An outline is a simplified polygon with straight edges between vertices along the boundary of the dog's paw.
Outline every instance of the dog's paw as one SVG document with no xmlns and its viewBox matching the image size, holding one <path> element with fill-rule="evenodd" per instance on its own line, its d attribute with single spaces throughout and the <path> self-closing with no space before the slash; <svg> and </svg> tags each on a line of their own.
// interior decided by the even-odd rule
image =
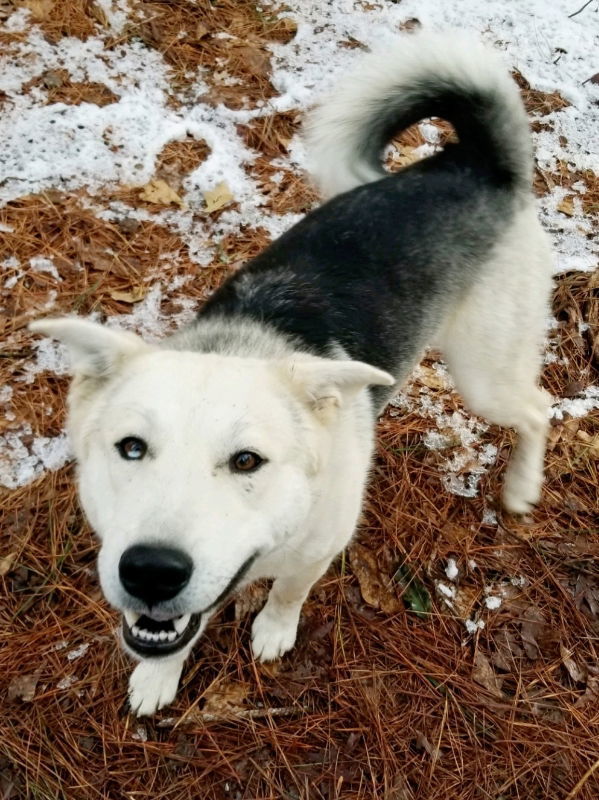
<svg viewBox="0 0 599 800">
<path fill-rule="evenodd" d="M 163 662 L 155 660 L 147 660 L 139 663 L 131 675 L 129 683 L 129 702 L 132 712 L 138 716 L 151 715 L 173 701 L 176 695 L 182 668 L 182 662 Z"/>
<path fill-rule="evenodd" d="M 539 477 L 523 474 L 516 469 L 511 469 L 508 467 L 505 477 L 502 495 L 502 503 L 505 509 L 511 513 L 520 515 L 530 513 L 539 501 L 541 493 L 542 477 Z"/>
<path fill-rule="evenodd" d="M 278 659 L 293 647 L 296 639 L 299 614 L 272 613 L 274 610 L 269 608 L 268 603 L 255 618 L 252 628 L 252 650 L 255 658 L 263 662 L 272 661 Z"/>
</svg>

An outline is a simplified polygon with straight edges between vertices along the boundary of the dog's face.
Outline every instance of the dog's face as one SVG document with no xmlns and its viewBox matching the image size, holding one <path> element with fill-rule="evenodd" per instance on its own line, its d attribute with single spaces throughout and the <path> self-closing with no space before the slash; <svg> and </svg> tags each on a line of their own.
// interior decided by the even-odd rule
<svg viewBox="0 0 599 800">
<path fill-rule="evenodd" d="M 259 560 L 273 553 L 302 528 L 312 507 L 314 479 L 325 462 L 330 444 L 329 428 L 343 397 L 371 383 L 390 381 L 387 375 L 365 364 L 312 359 L 289 362 L 254 360 L 153 348 L 137 337 L 78 319 L 35 322 L 34 329 L 60 339 L 69 347 L 75 377 L 69 397 L 69 432 L 77 460 L 80 498 L 87 517 L 101 541 L 98 572 L 107 600 L 123 613 L 123 640 L 137 656 L 159 656 L 179 652 L 193 643 L 214 611 Z"/>
</svg>

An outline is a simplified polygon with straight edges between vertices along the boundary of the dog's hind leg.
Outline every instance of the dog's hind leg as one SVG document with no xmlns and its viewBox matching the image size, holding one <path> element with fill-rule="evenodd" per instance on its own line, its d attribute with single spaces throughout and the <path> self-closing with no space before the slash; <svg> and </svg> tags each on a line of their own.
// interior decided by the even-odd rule
<svg viewBox="0 0 599 800">
<path fill-rule="evenodd" d="M 292 648 L 295 643 L 301 608 L 312 586 L 326 571 L 331 561 L 331 557 L 308 564 L 297 564 L 294 574 L 276 578 L 264 607 L 255 618 L 252 628 L 252 649 L 255 657 L 262 661 L 275 660 Z"/>
<path fill-rule="evenodd" d="M 527 238 L 516 230 L 495 255 L 487 270 L 445 325 L 439 341 L 457 388 L 469 409 L 495 424 L 514 428 L 519 436 L 505 474 L 502 501 L 508 511 L 525 514 L 539 501 L 543 480 L 543 462 L 549 423 L 550 395 L 539 387 L 542 345 L 548 311 L 548 300 L 551 284 L 550 256 L 535 219 L 528 217 Z"/>
<path fill-rule="evenodd" d="M 549 423 L 548 410 L 550 402 L 549 395 L 536 384 L 536 371 L 531 367 L 525 380 L 523 364 L 515 365 L 511 374 L 497 369 L 497 365 L 492 363 L 468 365 L 450 351 L 446 353 L 447 362 L 458 389 L 469 409 L 494 424 L 514 428 L 519 437 L 505 471 L 502 501 L 507 510 L 514 513 L 526 513 L 539 501 L 543 479 L 543 462 Z"/>
</svg>

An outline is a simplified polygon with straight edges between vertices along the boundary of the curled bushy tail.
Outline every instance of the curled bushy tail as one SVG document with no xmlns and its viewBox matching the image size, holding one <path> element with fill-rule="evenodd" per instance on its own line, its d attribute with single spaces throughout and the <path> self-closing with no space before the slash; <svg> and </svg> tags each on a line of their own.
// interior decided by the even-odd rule
<svg viewBox="0 0 599 800">
<path fill-rule="evenodd" d="M 518 88 L 497 56 L 471 37 L 453 31 L 444 33 L 421 33 L 400 37 L 393 51 L 371 53 L 364 57 L 354 72 L 345 76 L 336 89 L 308 118 L 306 133 L 310 173 L 321 191 L 327 198 L 386 175 L 381 164 L 384 147 L 395 134 L 426 117 L 440 117 L 453 124 L 459 139 L 458 145 L 471 163 L 481 163 L 502 181 L 516 188 L 529 188 L 532 176 L 532 155 L 528 122 Z"/>
</svg>

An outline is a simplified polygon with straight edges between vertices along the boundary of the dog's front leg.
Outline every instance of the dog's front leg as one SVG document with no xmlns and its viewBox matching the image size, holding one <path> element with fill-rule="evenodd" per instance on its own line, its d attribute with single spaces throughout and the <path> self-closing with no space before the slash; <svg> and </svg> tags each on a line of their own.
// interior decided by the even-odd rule
<svg viewBox="0 0 599 800">
<path fill-rule="evenodd" d="M 252 627 L 252 648 L 255 658 L 264 661 L 275 660 L 292 648 L 295 643 L 301 608 L 312 586 L 324 573 L 331 562 L 331 557 L 305 565 L 301 563 L 294 574 L 276 578 L 264 607 L 256 617 Z"/>
<path fill-rule="evenodd" d="M 137 716 L 152 715 L 158 710 L 171 703 L 175 698 L 185 658 L 187 651 L 182 656 L 178 655 L 160 658 L 150 658 L 142 660 L 135 668 L 130 678 L 129 685 L 129 701 L 131 709 Z"/>
</svg>

